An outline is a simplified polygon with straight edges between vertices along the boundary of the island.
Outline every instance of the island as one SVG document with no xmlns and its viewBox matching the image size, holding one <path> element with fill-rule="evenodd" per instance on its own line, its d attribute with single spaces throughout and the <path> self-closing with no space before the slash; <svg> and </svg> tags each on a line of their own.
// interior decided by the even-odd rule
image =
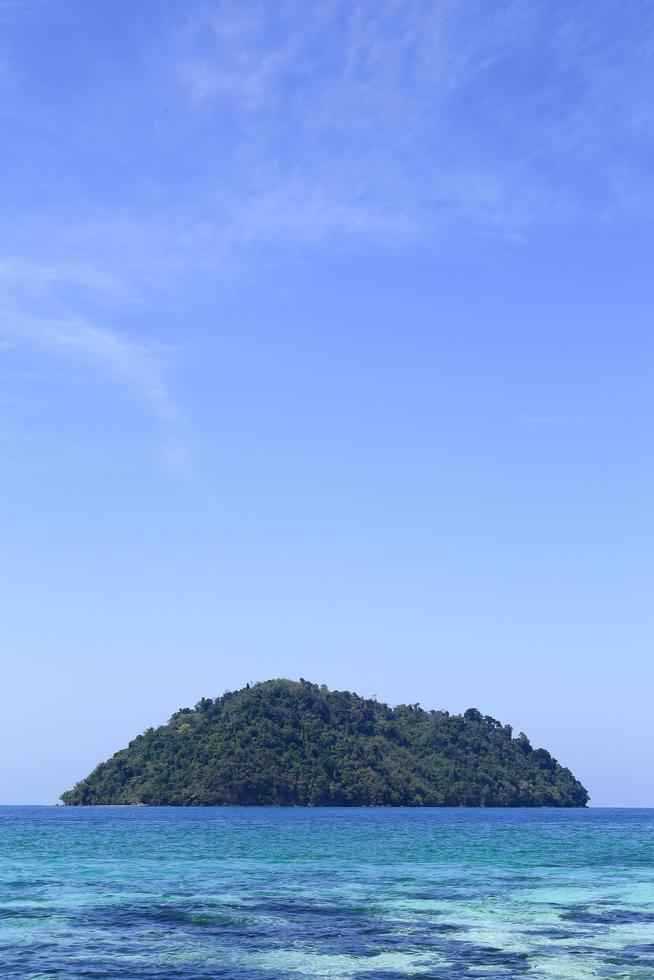
<svg viewBox="0 0 654 980">
<path fill-rule="evenodd" d="M 66 805 L 259 806 L 352 806 L 584 807 L 590 795 L 569 769 L 560 765 L 545 748 L 534 749 L 524 732 L 514 736 L 512 728 L 471 707 L 461 715 L 439 710 L 426 710 L 417 703 L 392 707 L 377 700 L 307 682 L 279 679 L 253 684 L 213 699 L 203 697 L 194 708 L 179 709 L 165 725 L 145 731 L 60 797 Z"/>
</svg>

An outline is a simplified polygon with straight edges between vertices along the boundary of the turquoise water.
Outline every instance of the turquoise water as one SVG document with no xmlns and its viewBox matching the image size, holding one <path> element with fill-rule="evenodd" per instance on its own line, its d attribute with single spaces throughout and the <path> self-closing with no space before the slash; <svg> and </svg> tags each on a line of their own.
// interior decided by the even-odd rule
<svg viewBox="0 0 654 980">
<path fill-rule="evenodd" d="M 247 980 L 312 977 L 393 980 L 404 978 L 654 978 L 654 810 L 335 810 L 0 807 L 0 975 L 4 978 L 231 978 Z"/>
</svg>

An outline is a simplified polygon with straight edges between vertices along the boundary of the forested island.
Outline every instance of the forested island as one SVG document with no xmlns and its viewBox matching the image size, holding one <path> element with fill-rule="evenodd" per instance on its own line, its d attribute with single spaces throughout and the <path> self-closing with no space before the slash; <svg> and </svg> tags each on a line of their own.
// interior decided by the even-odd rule
<svg viewBox="0 0 654 980">
<path fill-rule="evenodd" d="M 543 748 L 534 749 L 523 732 L 514 738 L 511 728 L 471 707 L 462 715 L 424 709 L 417 704 L 391 706 L 344 691 L 332 691 L 307 681 L 271 680 L 214 698 L 204 698 L 193 708 L 179 709 L 164 727 L 150 728 L 60 797 L 68 805 L 132 804 L 190 806 L 244 805 L 309 806 L 419 806 L 582 807 L 590 797 L 581 783 Z"/>
</svg>

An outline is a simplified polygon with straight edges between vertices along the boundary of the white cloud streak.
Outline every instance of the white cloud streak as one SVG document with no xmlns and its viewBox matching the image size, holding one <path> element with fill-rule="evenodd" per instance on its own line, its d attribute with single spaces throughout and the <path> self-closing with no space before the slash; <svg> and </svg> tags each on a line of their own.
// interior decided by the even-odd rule
<svg viewBox="0 0 654 980">
<path fill-rule="evenodd" d="M 174 421 L 178 413 L 165 379 L 164 350 L 160 345 L 138 342 L 86 315 L 72 311 L 57 296 L 57 287 L 70 287 L 101 300 L 122 303 L 127 295 L 124 283 L 115 277 L 87 265 L 73 263 L 69 266 L 37 263 L 22 259 L 0 261 L 0 335 L 2 344 L 29 343 L 51 351 L 55 355 L 90 365 L 125 385 L 152 410 L 164 426 Z"/>
<path fill-rule="evenodd" d="M 474 231 L 520 236 L 536 225 L 564 223 L 597 211 L 597 196 L 615 211 L 623 205 L 625 154 L 616 150 L 616 135 L 635 139 L 644 127 L 650 140 L 654 132 L 649 86 L 644 87 L 652 46 L 653 10 L 648 4 L 639 17 L 619 18 L 625 32 L 617 39 L 609 24 L 622 11 L 611 3 L 600 9 L 574 3 L 544 5 L 533 0 L 518 0 L 494 7 L 478 0 L 456 3 L 368 3 L 317 6 L 294 2 L 249 5 L 211 4 L 181 33 L 176 75 L 196 112 L 204 109 L 207 126 L 229 124 L 244 180 L 243 198 L 268 200 L 274 187 L 283 201 L 292 185 L 297 196 L 310 198 L 312 187 L 332 195 L 332 206 L 321 209 L 327 222 L 314 221 L 311 238 L 334 234 L 333 216 L 341 209 L 341 233 L 386 238 L 399 214 L 416 239 L 432 241 L 458 221 Z M 354 200 L 371 221 L 352 224 L 348 217 Z M 287 236 L 301 237 L 307 228 L 289 215 Z M 280 235 L 279 208 L 271 208 L 275 232 Z"/>
<path fill-rule="evenodd" d="M 50 108 L 22 96 L 20 65 L 8 64 L 13 86 L 4 111 L 35 132 L 33 171 L 47 175 L 48 206 L 5 207 L 0 240 L 0 282 L 4 336 L 92 365 L 135 392 L 167 427 L 178 413 L 166 377 L 169 355 L 122 314 L 142 309 L 154 322 L 163 297 L 175 301 L 247 267 L 258 249 L 274 262 L 319 247 L 447 247 L 453 236 L 491 235 L 518 242 L 537 227 L 617 217 L 654 208 L 648 164 L 654 124 L 650 86 L 654 6 L 516 0 L 495 6 L 483 0 L 373 0 L 310 5 L 298 0 L 226 1 L 167 7 L 132 73 L 140 84 L 102 80 L 68 117 L 57 101 L 55 140 Z M 22 5 L 0 0 L 0 17 L 16 19 Z M 623 27 L 618 35 L 610 27 L 614 15 Z M 79 168 L 71 185 L 71 161 Z"/>
<path fill-rule="evenodd" d="M 176 418 L 176 411 L 166 385 L 159 351 L 130 341 L 116 332 L 79 317 L 72 316 L 58 319 L 31 316 L 5 308 L 0 311 L 0 324 L 4 330 L 14 335 L 17 339 L 30 341 L 64 356 L 70 356 L 87 362 L 99 368 L 111 376 L 127 384 L 144 401 L 149 404 L 159 418 L 166 422 Z"/>
</svg>

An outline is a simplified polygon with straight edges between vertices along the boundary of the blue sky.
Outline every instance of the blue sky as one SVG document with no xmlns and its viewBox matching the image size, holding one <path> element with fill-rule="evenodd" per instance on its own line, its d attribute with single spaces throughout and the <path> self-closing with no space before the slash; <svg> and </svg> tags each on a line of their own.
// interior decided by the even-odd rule
<svg viewBox="0 0 654 980">
<path fill-rule="evenodd" d="M 459 710 L 475 705 L 547 746 L 587 784 L 595 803 L 654 805 L 651 759 L 654 341 L 651 320 L 651 256 L 654 215 L 654 5 L 646 0 L 458 2 L 107 2 L 0 0 L 0 505 L 3 684 L 1 802 L 48 802 L 140 731 L 195 701 L 267 676 L 303 677 L 380 698 Z"/>
</svg>

